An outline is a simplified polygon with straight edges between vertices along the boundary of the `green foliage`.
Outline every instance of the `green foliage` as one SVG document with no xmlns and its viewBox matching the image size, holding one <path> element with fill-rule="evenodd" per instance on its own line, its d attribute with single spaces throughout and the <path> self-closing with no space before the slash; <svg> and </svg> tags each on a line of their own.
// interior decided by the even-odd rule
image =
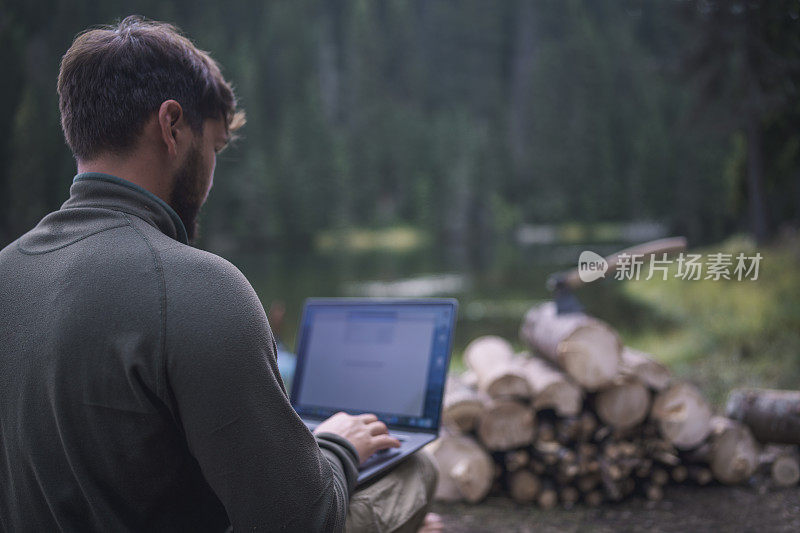
<svg viewBox="0 0 800 533">
<path fill-rule="evenodd" d="M 723 402 L 729 389 L 736 386 L 795 388 L 800 376 L 800 360 L 796 357 L 800 346 L 800 238 L 793 236 L 766 248 L 756 249 L 750 239 L 732 238 L 719 245 L 694 251 L 702 254 L 743 252 L 749 257 L 760 251 L 762 257 L 758 280 L 708 280 L 692 281 L 676 279 L 674 266 L 667 281 L 657 279 L 626 282 L 622 287 L 623 294 L 644 307 L 644 313 L 651 315 L 650 323 L 634 329 L 622 327 L 624 340 L 632 346 L 651 352 L 681 375 L 702 383 L 717 403 Z"/>
<path fill-rule="evenodd" d="M 0 40 L 5 79 L 0 91 L 0 245 L 11 241 L 64 200 L 74 166 L 60 135 L 54 86 L 60 57 L 78 31 L 135 13 L 175 23 L 220 61 L 249 116 L 241 141 L 219 158 L 215 187 L 203 216 L 202 246 L 218 249 L 267 243 L 309 247 L 320 229 L 411 225 L 441 241 L 478 246 L 509 235 L 519 223 L 595 223 L 647 219 L 662 221 L 695 241 L 716 239 L 743 225 L 746 214 L 742 161 L 743 148 L 720 123 L 737 108 L 727 98 L 696 113 L 703 91 L 676 75 L 685 44 L 696 42 L 706 28 L 694 18 L 702 4 L 656 2 L 394 1 L 194 2 L 188 0 L 108 2 L 37 0 L 34 4 L 9 6 L 0 22 Z M 799 134 L 796 111 L 765 118 L 766 197 L 777 223 L 796 219 Z M 777 58 L 797 57 L 795 27 L 779 5 L 761 27 Z M 736 55 L 721 57 L 726 66 Z"/>
</svg>

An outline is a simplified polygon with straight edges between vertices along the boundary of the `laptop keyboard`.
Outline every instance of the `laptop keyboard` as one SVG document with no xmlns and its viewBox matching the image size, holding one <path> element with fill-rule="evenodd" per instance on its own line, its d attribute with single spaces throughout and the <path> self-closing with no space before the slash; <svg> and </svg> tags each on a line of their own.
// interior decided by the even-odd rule
<svg viewBox="0 0 800 533">
<path fill-rule="evenodd" d="M 363 470 L 370 468 L 390 459 L 401 453 L 402 448 L 402 444 L 408 440 L 408 437 L 404 435 L 390 432 L 389 435 L 401 442 L 401 446 L 396 448 L 387 448 L 377 451 L 364 462 L 358 469 Z M 313 432 L 318 424 L 306 422 L 307 427 Z"/>
<path fill-rule="evenodd" d="M 359 466 L 359 470 L 364 470 L 380 464 L 400 454 L 400 448 L 390 448 L 388 449 L 380 450 L 367 459 L 363 464 Z"/>
</svg>

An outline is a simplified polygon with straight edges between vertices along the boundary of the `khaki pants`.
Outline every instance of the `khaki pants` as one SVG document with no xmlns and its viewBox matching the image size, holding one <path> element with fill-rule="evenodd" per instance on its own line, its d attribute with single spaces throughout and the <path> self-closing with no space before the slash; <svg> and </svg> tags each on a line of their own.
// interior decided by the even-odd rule
<svg viewBox="0 0 800 533">
<path fill-rule="evenodd" d="M 357 490 L 351 495 L 345 529 L 346 533 L 397 533 L 416 532 L 422 523 L 432 500 L 437 481 L 437 471 L 429 455 L 424 451 L 418 451 L 390 472 L 371 484 Z"/>
</svg>

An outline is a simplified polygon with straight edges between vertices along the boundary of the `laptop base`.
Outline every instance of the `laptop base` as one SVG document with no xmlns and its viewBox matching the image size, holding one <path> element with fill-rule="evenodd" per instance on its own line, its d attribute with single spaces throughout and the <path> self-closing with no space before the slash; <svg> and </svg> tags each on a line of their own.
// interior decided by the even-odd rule
<svg viewBox="0 0 800 533">
<path fill-rule="evenodd" d="M 412 454 L 437 438 L 437 434 L 388 429 L 391 436 L 396 436 L 401 442 L 401 447 L 381 450 L 371 456 L 359 466 L 359 474 L 357 480 L 357 486 L 361 486 L 392 469 Z M 312 420 L 302 419 L 311 432 L 321 423 L 317 420 Z"/>
</svg>

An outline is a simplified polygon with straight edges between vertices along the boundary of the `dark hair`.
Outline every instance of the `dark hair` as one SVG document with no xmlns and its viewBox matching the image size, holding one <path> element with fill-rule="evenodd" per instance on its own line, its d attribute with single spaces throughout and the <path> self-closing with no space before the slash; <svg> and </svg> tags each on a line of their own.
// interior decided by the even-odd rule
<svg viewBox="0 0 800 533">
<path fill-rule="evenodd" d="M 174 99 L 181 105 L 188 123 L 195 132 L 202 131 L 203 121 L 210 118 L 224 118 L 229 131 L 234 131 L 244 124 L 244 112 L 236 110 L 236 99 L 231 86 L 222 76 L 219 66 L 207 53 L 199 49 L 175 27 L 166 23 L 147 20 L 138 16 L 129 16 L 116 25 L 88 30 L 78 35 L 62 59 L 57 85 L 62 125 L 66 140 L 77 159 L 90 160 L 105 152 L 124 154 L 134 146 L 146 121 L 166 100 Z"/>
</svg>

